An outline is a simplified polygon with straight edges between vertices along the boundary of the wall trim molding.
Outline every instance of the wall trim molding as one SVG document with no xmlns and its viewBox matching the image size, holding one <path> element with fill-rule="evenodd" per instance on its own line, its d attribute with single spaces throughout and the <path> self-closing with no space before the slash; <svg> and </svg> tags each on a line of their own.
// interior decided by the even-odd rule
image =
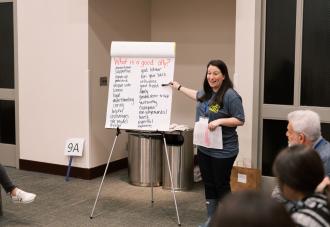
<svg viewBox="0 0 330 227">
<path fill-rule="evenodd" d="M 34 161 L 22 159 L 19 159 L 19 169 L 23 170 L 39 172 L 50 174 L 65 176 L 66 175 L 67 167 L 66 165 L 63 165 L 48 163 Z M 88 180 L 98 177 L 103 175 L 107 164 L 104 164 L 99 166 L 89 169 L 77 167 L 71 167 L 70 177 L 73 177 Z M 122 159 L 111 162 L 108 167 L 107 173 L 114 172 L 118 170 L 123 169 L 128 167 L 128 161 L 127 157 Z"/>
</svg>

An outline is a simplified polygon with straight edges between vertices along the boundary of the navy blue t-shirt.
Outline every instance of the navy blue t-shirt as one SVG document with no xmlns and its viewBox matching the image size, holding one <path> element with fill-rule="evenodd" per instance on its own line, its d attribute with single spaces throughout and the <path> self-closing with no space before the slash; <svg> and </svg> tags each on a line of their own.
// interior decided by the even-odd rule
<svg viewBox="0 0 330 227">
<path fill-rule="evenodd" d="M 196 116 L 195 121 L 198 122 L 200 117 L 207 117 L 209 120 L 209 122 L 221 118 L 229 118 L 234 117 L 243 122 L 245 121 L 244 111 L 242 104 L 242 100 L 239 94 L 235 90 L 230 88 L 225 93 L 223 99 L 223 105 L 219 106 L 218 104 L 212 105 L 215 94 L 215 92 L 211 98 L 211 99 L 203 102 L 197 101 L 196 112 Z M 237 127 L 230 127 L 222 126 L 222 131 L 223 149 L 217 149 L 207 148 L 202 146 L 198 146 L 198 149 L 203 153 L 212 157 L 221 158 L 228 158 L 233 157 L 237 155 L 239 151 L 238 138 L 236 130 Z M 203 95 L 204 91 L 197 91 L 197 99 Z"/>
</svg>

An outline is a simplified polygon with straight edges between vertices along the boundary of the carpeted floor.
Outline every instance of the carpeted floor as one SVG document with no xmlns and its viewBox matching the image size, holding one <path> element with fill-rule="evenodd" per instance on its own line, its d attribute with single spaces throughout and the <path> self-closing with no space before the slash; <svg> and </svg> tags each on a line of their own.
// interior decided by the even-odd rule
<svg viewBox="0 0 330 227">
<path fill-rule="evenodd" d="M 40 226 L 63 227 L 68 226 L 72 227 L 95 226 L 114 226 L 118 227 L 125 226 L 143 227 L 148 226 L 178 226 L 176 213 L 172 191 L 165 190 L 160 187 L 154 187 L 153 192 L 154 204 L 151 203 L 151 188 L 134 186 L 128 183 L 128 178 L 127 169 L 108 174 L 105 179 L 99 199 L 94 212 L 94 218 L 90 220 L 90 216 L 101 180 L 101 177 L 91 180 L 84 180 L 73 178 L 66 182 L 62 176 L 58 176 L 34 172 L 24 171 L 13 168 L 6 168 L 10 177 L 14 183 L 24 190 L 38 194 L 36 200 L 30 204 L 13 204 L 2 188 L 2 197 L 3 215 L 0 219 L 0 226 Z M 205 220 L 206 214 L 204 206 L 204 196 L 202 183 L 194 183 L 192 190 L 185 192 L 176 192 L 176 196 L 181 226 L 197 226 Z"/>
</svg>

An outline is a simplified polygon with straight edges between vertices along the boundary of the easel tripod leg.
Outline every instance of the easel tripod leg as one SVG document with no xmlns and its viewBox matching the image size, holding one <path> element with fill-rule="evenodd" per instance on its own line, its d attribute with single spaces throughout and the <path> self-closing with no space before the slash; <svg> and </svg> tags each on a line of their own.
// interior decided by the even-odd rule
<svg viewBox="0 0 330 227">
<path fill-rule="evenodd" d="M 164 134 L 163 137 L 165 149 L 165 151 L 167 162 L 170 177 L 171 185 L 171 190 L 173 195 L 176 211 L 178 225 L 181 226 L 177 204 L 175 193 L 173 181 L 172 174 L 170 166 L 169 158 L 167 148 L 166 140 Z"/>
<path fill-rule="evenodd" d="M 114 141 L 110 154 L 108 160 L 103 176 L 101 183 L 98 190 L 97 196 L 95 200 L 93 208 L 91 213 L 90 218 L 91 219 L 93 218 L 93 214 L 99 197 L 102 186 L 106 175 L 107 171 L 111 158 L 116 142 L 118 135 L 119 134 L 117 134 Z"/>
<path fill-rule="evenodd" d="M 151 192 L 151 202 L 153 206 L 154 200 L 153 192 L 154 180 L 153 182 L 154 178 L 153 171 L 155 168 L 153 168 L 154 166 L 153 157 L 153 153 L 154 151 L 152 149 L 152 140 L 150 136 L 149 139 L 149 145 L 150 157 L 149 164 L 150 176 Z"/>
</svg>

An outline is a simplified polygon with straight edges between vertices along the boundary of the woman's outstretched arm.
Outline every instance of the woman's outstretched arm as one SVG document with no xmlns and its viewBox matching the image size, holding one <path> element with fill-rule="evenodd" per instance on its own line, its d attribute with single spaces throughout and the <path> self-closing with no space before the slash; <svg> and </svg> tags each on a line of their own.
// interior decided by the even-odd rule
<svg viewBox="0 0 330 227">
<path fill-rule="evenodd" d="M 196 100 L 197 90 L 191 89 L 183 86 L 179 83 L 175 81 L 174 81 L 170 83 L 171 87 L 174 88 L 179 91 L 186 95 L 188 97 L 194 100 Z"/>
</svg>

